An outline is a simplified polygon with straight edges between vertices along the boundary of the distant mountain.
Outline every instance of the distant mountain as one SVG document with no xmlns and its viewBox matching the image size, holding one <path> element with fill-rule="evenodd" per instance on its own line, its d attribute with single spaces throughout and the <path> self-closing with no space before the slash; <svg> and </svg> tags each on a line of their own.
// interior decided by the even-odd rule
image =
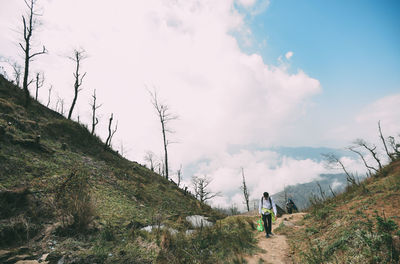
<svg viewBox="0 0 400 264">
<path fill-rule="evenodd" d="M 320 180 L 316 180 L 308 183 L 287 186 L 284 191 L 282 191 L 273 195 L 272 196 L 277 204 L 283 208 L 285 208 L 285 191 L 286 193 L 286 197 L 291 198 L 299 209 L 300 210 L 307 208 L 310 204 L 309 199 L 314 195 L 321 197 L 321 192 L 327 197 L 333 196 L 330 188 L 336 193 L 339 193 L 343 191 L 347 184 L 346 178 L 345 174 L 320 174 Z M 321 191 L 318 185 L 318 183 L 321 187 Z"/>
</svg>

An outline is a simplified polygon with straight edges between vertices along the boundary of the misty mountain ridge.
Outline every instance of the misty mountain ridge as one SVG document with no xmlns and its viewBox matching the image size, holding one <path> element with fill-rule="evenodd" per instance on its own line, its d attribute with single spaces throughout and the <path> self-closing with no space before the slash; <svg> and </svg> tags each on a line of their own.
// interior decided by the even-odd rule
<svg viewBox="0 0 400 264">
<path fill-rule="evenodd" d="M 307 183 L 286 186 L 285 190 L 274 194 L 272 196 L 276 202 L 278 204 L 283 208 L 285 208 L 286 201 L 285 200 L 285 196 L 292 199 L 295 203 L 299 210 L 304 210 L 310 206 L 310 199 L 315 195 L 319 197 L 321 196 L 321 192 L 325 197 L 329 197 L 333 196 L 332 191 L 336 194 L 343 192 L 347 185 L 346 175 L 342 173 L 340 174 L 323 174 L 319 175 L 320 179 L 314 180 Z M 318 183 L 321 187 L 321 189 L 318 185 Z"/>
</svg>

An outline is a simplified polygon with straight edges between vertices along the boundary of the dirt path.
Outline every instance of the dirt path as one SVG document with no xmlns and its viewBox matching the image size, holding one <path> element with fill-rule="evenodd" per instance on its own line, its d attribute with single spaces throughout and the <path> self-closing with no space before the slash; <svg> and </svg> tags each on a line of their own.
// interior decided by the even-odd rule
<svg viewBox="0 0 400 264">
<path fill-rule="evenodd" d="M 274 234 L 273 236 L 267 239 L 265 236 L 265 232 L 258 232 L 257 236 L 258 242 L 258 247 L 264 251 L 262 253 L 258 253 L 254 255 L 245 257 L 246 262 L 249 264 L 269 263 L 276 264 L 280 264 L 293 263 L 290 257 L 289 246 L 287 242 L 286 237 L 283 235 Z M 272 229 L 273 234 L 275 229 L 284 221 L 284 225 L 293 225 L 293 223 L 303 218 L 304 213 L 297 213 L 290 215 L 285 215 L 277 219 L 277 221 L 273 224 Z"/>
</svg>

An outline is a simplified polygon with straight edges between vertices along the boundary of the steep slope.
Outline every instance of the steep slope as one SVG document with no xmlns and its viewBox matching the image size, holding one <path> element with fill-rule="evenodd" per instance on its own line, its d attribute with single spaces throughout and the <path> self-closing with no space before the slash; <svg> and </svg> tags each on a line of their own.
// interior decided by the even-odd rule
<svg viewBox="0 0 400 264">
<path fill-rule="evenodd" d="M 28 109 L 23 107 L 23 91 L 0 76 L 0 241 L 0 247 L 7 250 L 0 252 L 0 263 L 14 263 L 13 255 L 20 254 L 36 256 L 49 251 L 55 260 L 67 252 L 69 259 L 79 258 L 83 262 L 82 254 L 92 262 L 104 262 L 108 255 L 113 256 L 119 249 L 122 259 L 126 252 L 126 248 L 131 248 L 129 257 L 149 263 L 156 255 L 157 247 L 151 239 L 146 240 L 146 235 L 138 231 L 142 227 L 150 225 L 161 225 L 178 230 L 185 230 L 191 226 L 185 221 L 186 216 L 199 214 L 207 216 L 213 221 L 222 217 L 208 206 L 200 203 L 173 183 L 135 162 L 128 161 L 112 150 L 106 149 L 99 138 L 91 135 L 85 126 L 72 121 L 34 101 Z M 137 231 L 145 238 L 137 240 Z"/>
<path fill-rule="evenodd" d="M 367 179 L 359 185 L 348 187 L 344 193 L 324 201 L 316 201 L 305 217 L 294 225 L 289 226 L 281 225 L 277 232 L 287 235 L 295 263 L 398 263 L 400 251 L 400 169 L 400 161 L 398 158 L 373 177 Z"/>
</svg>

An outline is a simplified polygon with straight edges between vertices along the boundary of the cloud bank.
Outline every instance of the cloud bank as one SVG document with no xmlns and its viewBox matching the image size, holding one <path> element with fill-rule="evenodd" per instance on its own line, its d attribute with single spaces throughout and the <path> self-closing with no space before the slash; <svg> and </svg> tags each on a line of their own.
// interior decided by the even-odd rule
<svg viewBox="0 0 400 264">
<path fill-rule="evenodd" d="M 257 196 L 267 189 L 272 193 L 279 191 L 284 184 L 301 183 L 314 179 L 325 170 L 321 164 L 311 160 L 294 160 L 270 151 L 253 151 L 249 146 L 265 148 L 303 140 L 293 127 L 297 120 L 306 118 L 312 97 L 323 91 L 320 82 L 300 69 L 295 73 L 287 71 L 288 66 L 276 66 L 266 63 L 259 54 L 247 54 L 240 49 L 237 38 L 249 38 L 252 33 L 244 17 L 248 15 L 254 15 L 268 7 L 269 1 L 242 0 L 238 1 L 228 0 L 166 0 L 130 1 L 126 0 L 106 1 L 85 0 L 53 1 L 43 1 L 43 25 L 37 33 L 36 44 L 45 44 L 50 54 L 37 59 L 33 65 L 34 70 L 45 70 L 47 84 L 54 87 L 51 105 L 54 109 L 56 97 L 65 98 L 66 108 L 70 105 L 73 93 L 73 64 L 66 57 L 71 55 L 73 49 L 79 47 L 85 48 L 89 56 L 82 64 L 82 69 L 87 72 L 78 101 L 74 118 L 90 124 L 90 96 L 95 88 L 98 100 L 104 106 L 98 110 L 101 116 L 97 133 L 105 139 L 108 116 L 112 113 L 120 123 L 113 145 L 118 150 L 123 143 L 128 158 L 144 163 L 144 156 L 148 149 L 162 156 L 162 142 L 160 126 L 146 89 L 157 89 L 160 97 L 180 119 L 170 124 L 175 132 L 169 139 L 180 143 L 170 145 L 170 167 L 174 170 L 180 166 L 197 168 L 192 174 L 206 174 L 213 178 L 212 189 L 225 194 L 214 203 L 226 205 L 239 199 L 238 190 L 241 180 L 240 167 L 244 167 L 252 193 Z M 14 36 L 0 37 L 8 57 L 19 53 L 17 45 L 9 44 Z M 0 26 L 1 30 L 18 27 L 20 21 L 13 19 L 3 11 Z M 17 17 L 22 11 L 21 6 L 11 3 L 7 7 L 7 14 Z M 386 105 L 386 101 L 365 110 L 367 116 Z M 47 92 L 44 87 L 39 99 L 47 102 Z M 234 154 L 228 150 L 233 146 L 243 146 Z M 291 51 L 283 55 L 288 61 L 294 55 Z M 192 175 L 184 175 L 188 185 Z M 363 114 L 357 120 L 364 123 Z M 244 11 L 237 9 L 237 5 L 244 7 Z"/>
</svg>

